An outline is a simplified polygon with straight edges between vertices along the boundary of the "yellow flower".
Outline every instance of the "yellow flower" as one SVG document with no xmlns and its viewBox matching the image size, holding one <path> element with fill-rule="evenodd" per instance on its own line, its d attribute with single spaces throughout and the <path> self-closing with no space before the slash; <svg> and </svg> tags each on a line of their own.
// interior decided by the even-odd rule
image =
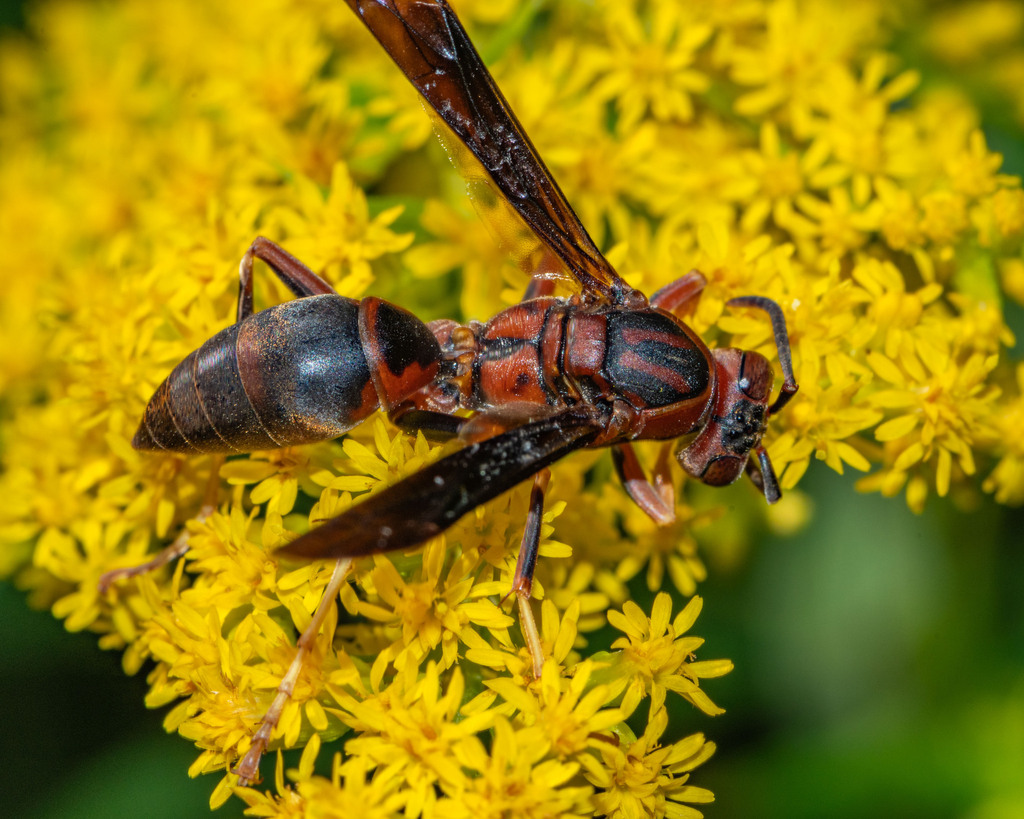
<svg viewBox="0 0 1024 819">
<path fill-rule="evenodd" d="M 994 219 L 1001 238 L 1019 237 L 1024 230 L 1024 191 L 1019 188 L 1006 189 L 1002 188 L 994 194 L 991 201 Z"/>
<path fill-rule="evenodd" d="M 876 190 L 882 207 L 879 227 L 883 234 L 889 247 L 896 251 L 907 250 L 918 246 L 924 241 L 920 223 L 921 217 L 913 194 L 890 180 L 882 178 L 875 181 Z"/>
<path fill-rule="evenodd" d="M 578 763 L 545 758 L 548 748 L 543 731 L 535 729 L 514 729 L 506 719 L 499 717 L 495 721 L 492 745 L 489 752 L 475 739 L 469 739 L 464 753 L 468 766 L 476 775 L 466 779 L 463 788 L 438 804 L 436 815 L 456 819 L 499 819 L 510 816 L 541 819 L 555 815 L 568 818 L 593 816 L 593 807 L 589 798 L 593 790 L 586 786 L 574 784 L 579 767 Z"/>
<path fill-rule="evenodd" d="M 555 465 L 546 502 L 534 603 L 540 607 L 545 670 L 538 681 L 507 603 L 530 487 L 521 486 L 472 513 L 421 550 L 354 562 L 269 742 L 273 749 L 305 746 L 299 765 L 286 773 L 279 756 L 273 790 L 239 789 L 227 768 L 239 760 L 291 663 L 331 571 L 274 557 L 277 546 L 451 451 L 374 419 L 333 442 L 219 459 L 134 451 L 129 443 L 147 400 L 177 362 L 236 319 L 238 260 L 257 234 L 277 238 L 346 296 L 361 298 L 372 284 L 418 316 L 485 320 L 520 296 L 532 267 L 537 243 L 474 183 L 482 211 L 495 211 L 502 248 L 476 222 L 442 152 L 426 146 L 431 128 L 414 91 L 343 3 L 269 0 L 79 4 L 45 0 L 31 17 L 31 37 L 8 36 L 0 53 L 0 244 L 8 251 L 0 301 L 0 571 L 73 629 L 89 629 L 134 672 L 151 662 L 149 705 L 171 706 L 165 723 L 198 746 L 192 773 L 220 771 L 212 803 L 239 796 L 259 815 L 693 815 L 710 795 L 688 778 L 714 747 L 699 734 L 662 746 L 669 690 L 711 715 L 720 711 L 699 684 L 732 668 L 729 660 L 695 661 L 697 597 L 673 618 L 669 596 L 658 594 L 649 617 L 627 598 L 634 577 L 693 596 L 707 573 L 700 539 L 749 486 L 697 494 L 676 470 L 677 522 L 658 528 L 620 489 L 605 451 L 581 451 Z M 1002 503 L 1024 500 L 1024 455 L 1018 446 L 1024 371 L 1012 364 L 1004 298 L 1024 300 L 1024 193 L 980 135 L 978 113 L 962 94 L 922 84 L 887 51 L 893 17 L 882 1 L 548 4 L 463 0 L 459 4 L 517 114 L 597 242 L 630 281 L 651 294 L 698 266 L 709 283 L 687 319 L 712 348 L 734 345 L 779 359 L 769 321 L 758 311 L 726 305 L 738 294 L 774 299 L 786 317 L 799 395 L 771 420 L 764 440 L 785 490 L 796 487 L 813 457 L 836 469 L 874 470 L 859 487 L 906 496 L 911 508 L 977 480 Z M 1020 90 L 1020 13 L 1014 3 L 992 0 L 918 27 L 939 59 L 980 68 L 985 88 Z M 176 566 L 97 588 L 104 571 L 136 565 L 181 536 L 191 549 Z M 261 263 L 254 283 L 259 308 L 292 296 Z M 755 515 L 729 514 L 737 543 L 752 537 Z M 648 468 L 673 452 L 656 443 L 636 447 Z M 610 622 L 625 635 L 600 652 L 595 633 Z M 321 750 L 335 756 L 330 778 L 313 774 Z M 218 509 L 197 521 L 211 485 Z"/>
<path fill-rule="evenodd" d="M 971 198 L 977 198 L 994 192 L 1000 184 L 1001 179 L 996 173 L 1002 164 L 1002 155 L 989 153 L 983 134 L 977 130 L 970 135 L 969 147 L 958 154 L 947 159 L 945 169 L 954 190 Z"/>
<path fill-rule="evenodd" d="M 862 247 L 868 241 L 869 235 L 879 227 L 880 208 L 876 202 L 862 208 L 852 198 L 845 187 L 834 187 L 829 190 L 828 203 L 810 194 L 801 194 L 796 201 L 797 206 L 812 222 L 822 248 L 819 264 L 825 267 L 833 261 Z"/>
<path fill-rule="evenodd" d="M 540 729 L 544 740 L 559 759 L 572 758 L 593 745 L 599 735 L 626 719 L 630 715 L 618 708 L 606 708 L 606 704 L 617 699 L 625 687 L 625 681 L 616 681 L 609 685 L 602 684 L 590 685 L 594 666 L 587 661 L 577 665 L 572 679 L 564 686 L 558 669 L 552 664 L 546 663 L 538 691 L 526 691 L 509 678 L 500 678 L 487 682 L 488 687 L 499 694 L 506 702 L 515 707 L 519 721 L 527 727 L 534 726 Z"/>
<path fill-rule="evenodd" d="M 581 605 L 579 598 L 574 598 L 560 619 L 558 609 L 550 599 L 545 599 L 541 606 L 542 613 L 540 633 L 546 659 L 545 669 L 552 667 L 559 676 L 574 666 L 578 656 L 572 649 L 577 638 L 577 626 L 580 616 Z M 484 668 L 508 672 L 508 677 L 501 678 L 497 688 L 490 686 L 488 691 L 480 695 L 480 702 L 489 704 L 495 700 L 494 692 L 507 683 L 520 687 L 529 686 L 532 680 L 532 660 L 525 648 L 513 653 L 500 639 L 497 648 L 473 632 L 466 632 L 462 638 L 467 646 L 466 659 Z"/>
<path fill-rule="evenodd" d="M 358 699 L 339 688 L 332 688 L 332 695 L 340 709 L 339 716 L 359 734 L 345 744 L 348 754 L 365 757 L 376 765 L 402 771 L 410 801 L 406 811 L 416 816 L 424 805 L 433 803 L 435 786 L 439 784 L 446 791 L 465 789 L 467 778 L 462 766 L 466 764 L 466 753 L 472 759 L 478 759 L 479 746 L 471 742 L 468 751 L 463 752 L 463 743 L 494 724 L 495 716 L 491 711 L 481 711 L 456 721 L 463 701 L 464 678 L 457 667 L 444 689 L 435 663 L 430 663 L 421 677 L 419 664 L 409 662 L 386 689 Z"/>
<path fill-rule="evenodd" d="M 807 188 L 808 176 L 816 172 L 826 158 L 827 150 L 824 142 L 816 142 L 807 152 L 801 152 L 784 143 L 778 127 L 775 122 L 766 122 L 761 127 L 758 151 L 745 151 L 744 161 L 757 191 L 746 197 L 746 204 L 741 224 L 746 232 L 755 234 L 760 232 L 769 217 L 781 227 L 805 233 L 801 215 L 794 213 L 794 198 Z"/>
<path fill-rule="evenodd" d="M 605 495 L 605 501 L 618 507 L 621 511 L 623 529 L 630 535 L 635 544 L 614 566 L 614 570 L 606 572 L 613 577 L 615 583 L 625 584 L 637 574 L 644 570 L 647 588 L 653 591 L 663 588 L 666 574 L 678 591 L 687 597 L 695 593 L 698 584 L 707 577 L 707 570 L 699 554 L 697 541 L 693 533 L 698 532 L 719 516 L 719 510 L 698 513 L 683 502 L 676 505 L 676 521 L 666 526 L 659 526 L 622 493 L 613 491 L 618 487 L 609 487 Z M 612 597 L 617 600 L 624 599 L 625 589 Z"/>
<path fill-rule="evenodd" d="M 955 456 L 958 467 L 968 475 L 975 473 L 972 445 L 979 437 L 990 435 L 989 407 L 999 396 L 998 388 L 986 386 L 986 377 L 996 365 L 997 358 L 976 353 L 953 367 L 954 355 L 950 350 L 919 342 L 915 355 L 904 357 L 899 365 L 879 352 L 870 354 L 867 361 L 878 377 L 892 387 L 872 393 L 868 401 L 875 407 L 901 413 L 877 427 L 875 437 L 887 445 L 887 468 L 861 482 L 867 486 L 879 486 L 885 494 L 895 494 L 902 486 L 911 470 L 934 461 L 936 491 L 942 497 L 949 491 Z M 908 486 L 908 504 L 916 510 L 923 506 L 927 490 L 919 477 Z"/>
<path fill-rule="evenodd" d="M 871 8 L 857 9 L 849 5 L 829 4 L 826 14 L 808 13 L 792 0 L 784 0 L 766 5 L 763 30 L 757 31 L 757 40 L 746 44 L 734 43 L 730 49 L 722 48 L 722 59 L 731 64 L 731 77 L 739 86 L 755 88 L 738 97 L 735 104 L 736 112 L 746 116 L 759 116 L 780 105 L 788 108 L 788 119 L 799 127 L 811 120 L 810 107 L 819 83 L 829 66 L 842 62 L 844 55 L 855 49 L 870 28 Z"/>
<path fill-rule="evenodd" d="M 814 106 L 823 116 L 808 126 L 818 147 L 829 155 L 831 162 L 814 176 L 813 182 L 826 187 L 849 177 L 856 200 L 862 201 L 868 196 L 871 183 L 876 179 L 890 177 L 903 178 L 916 170 L 915 144 L 911 133 L 889 114 L 893 106 L 908 96 L 919 82 L 915 72 L 907 72 L 894 78 L 889 76 L 888 59 L 883 55 L 874 55 L 869 59 L 858 78 L 844 65 L 831 66 L 829 74 L 819 89 L 821 95 Z"/>
<path fill-rule="evenodd" d="M 282 207 L 272 215 L 287 236 L 290 252 L 324 275 L 342 295 L 358 295 L 363 293 L 372 280 L 370 261 L 384 254 L 403 251 L 412 240 L 411 235 L 395 235 L 389 227 L 399 215 L 401 208 L 391 208 L 371 218 L 366 197 L 355 185 L 345 166 L 339 163 L 334 169 L 329 189 L 330 193 L 326 198 L 311 180 L 296 178 L 298 201 L 294 207 Z"/>
<path fill-rule="evenodd" d="M 996 418 L 993 434 L 997 449 L 1002 453 L 1000 460 L 982 485 L 985 491 L 994 493 L 997 501 L 1011 505 L 1019 505 L 1024 503 L 1024 440 L 1019 431 L 1024 428 L 1024 364 L 1018 364 L 1016 371 L 1017 395 Z"/>
<path fill-rule="evenodd" d="M 715 752 L 716 744 L 706 741 L 702 734 L 694 734 L 671 745 L 661 746 L 658 741 L 667 727 L 667 711 L 661 707 L 649 720 L 642 737 L 628 744 L 605 743 L 599 746 L 602 765 L 593 758 L 584 764 L 587 779 L 600 789 L 593 801 L 600 815 L 621 819 L 638 816 L 664 816 L 676 819 L 699 819 L 703 814 L 683 803 L 711 803 L 715 798 L 709 790 L 688 784 L 689 772 L 705 762 Z"/>
<path fill-rule="evenodd" d="M 478 195 L 475 201 L 477 211 L 482 218 L 467 212 L 470 208 L 454 206 L 432 199 L 425 204 L 420 224 L 438 241 L 417 243 L 406 252 L 404 258 L 412 274 L 425 278 L 436 278 L 456 268 L 460 269 L 464 284 L 460 306 L 466 316 L 483 316 L 491 314 L 501 307 L 503 293 L 513 300 L 520 300 L 528 279 L 511 264 L 512 259 L 523 261 L 530 259 L 537 248 L 537 241 L 525 237 L 526 229 L 521 220 L 511 215 L 508 206 L 501 207 L 490 191 L 485 195 Z"/>
<path fill-rule="evenodd" d="M 967 226 L 966 201 L 962 195 L 952 191 L 943 190 L 927 193 L 921 200 L 922 215 L 921 228 L 927 237 L 938 245 L 952 245 Z"/>
<path fill-rule="evenodd" d="M 384 770 L 375 773 L 369 760 L 364 757 L 353 757 L 343 762 L 339 753 L 334 759 L 330 781 L 317 777 L 304 777 L 297 790 L 302 800 L 297 800 L 304 815 L 310 819 L 345 819 L 352 816 L 359 816 L 368 819 L 388 819 L 399 813 L 407 803 L 409 797 L 402 789 L 403 780 L 400 770 Z"/>
<path fill-rule="evenodd" d="M 602 77 L 593 90 L 599 97 L 614 99 L 625 130 L 634 129 L 648 111 L 654 119 L 662 121 L 687 121 L 693 118 L 694 108 L 690 95 L 705 93 L 710 85 L 709 77 L 693 67 L 697 53 L 713 34 L 713 27 L 688 17 L 684 7 L 666 3 L 656 5 L 651 20 L 642 20 L 630 3 L 610 3 L 606 21 L 608 28 L 608 47 L 601 50 Z"/>
<path fill-rule="evenodd" d="M 453 561 L 448 572 L 444 571 L 446 552 L 444 539 L 439 538 L 430 542 L 424 550 L 420 579 L 410 582 L 403 579 L 392 562 L 385 558 L 378 558 L 368 580 L 381 600 L 380 604 L 359 601 L 357 611 L 369 619 L 385 624 L 395 636 L 393 644 L 378 655 L 377 663 L 395 660 L 396 666 L 405 661 L 404 652 L 411 652 L 411 659 L 416 662 L 440 645 L 442 652 L 441 659 L 442 667 L 449 667 L 456 662 L 459 638 L 470 625 L 497 631 L 507 629 L 514 621 L 488 599 L 472 600 L 474 559 Z"/>
<path fill-rule="evenodd" d="M 684 636 L 694 623 L 704 604 L 700 597 L 693 597 L 671 622 L 671 597 L 662 591 L 655 599 L 649 619 L 633 601 L 625 602 L 622 613 L 609 611 L 609 624 L 626 634 L 613 643 L 611 648 L 622 648 L 622 660 L 617 670 L 629 683 L 629 697 L 651 696 L 653 713 L 663 706 L 666 690 L 674 691 L 711 716 L 724 713 L 699 687 L 699 679 L 722 676 L 733 669 L 729 660 L 693 661 L 693 654 L 704 642 L 703 638 Z"/>
</svg>

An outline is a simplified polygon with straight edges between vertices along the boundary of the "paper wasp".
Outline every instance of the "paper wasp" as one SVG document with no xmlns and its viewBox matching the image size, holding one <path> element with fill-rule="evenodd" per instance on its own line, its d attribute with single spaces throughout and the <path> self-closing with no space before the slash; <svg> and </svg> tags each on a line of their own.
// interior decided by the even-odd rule
<svg viewBox="0 0 1024 819">
<path fill-rule="evenodd" d="M 689 433 L 696 437 L 676 455 L 686 473 L 712 486 L 728 485 L 746 471 L 772 504 L 781 492 L 761 439 L 768 420 L 797 392 L 783 314 L 774 301 L 752 296 L 731 299 L 729 305 L 764 309 L 772 324 L 784 379 L 779 396 L 770 404 L 775 373 L 764 355 L 732 348 L 711 350 L 676 314 L 692 306 L 706 282 L 696 271 L 648 297 L 624 282 L 601 254 L 551 176 L 445 0 L 347 0 L 352 8 L 435 112 L 484 167 L 493 184 L 544 246 L 548 263 L 557 263 L 580 291 L 570 298 L 554 297 L 550 279 L 535 276 L 524 300 L 484 322 L 422 321 L 404 309 L 372 296 L 357 300 L 340 296 L 323 279 L 272 241 L 256 238 L 241 262 L 237 323 L 218 333 L 180 363 L 156 391 L 132 443 L 135 448 L 190 453 L 240 453 L 338 438 L 381 407 L 398 426 L 437 438 L 461 437 L 465 447 L 363 501 L 285 546 L 280 552 L 309 559 L 350 558 L 412 547 L 445 530 L 466 513 L 531 477 L 535 480 L 513 588 L 519 600 L 524 633 L 538 674 L 544 655 L 528 608 L 549 465 L 577 449 L 612 446 L 615 467 L 630 497 L 658 523 L 674 519 L 674 493 L 663 462 L 654 481 L 645 476 L 630 443 L 637 439 L 671 440 Z M 263 260 L 298 298 L 259 312 L 253 310 L 253 260 Z M 243 779 L 253 778 L 255 762 L 239 766 Z M 270 737 L 266 729 L 255 758 Z"/>
</svg>

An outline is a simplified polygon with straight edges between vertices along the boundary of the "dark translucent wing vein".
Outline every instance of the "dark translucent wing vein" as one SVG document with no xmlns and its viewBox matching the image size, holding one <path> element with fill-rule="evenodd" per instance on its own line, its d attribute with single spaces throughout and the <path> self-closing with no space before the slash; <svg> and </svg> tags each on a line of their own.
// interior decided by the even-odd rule
<svg viewBox="0 0 1024 819">
<path fill-rule="evenodd" d="M 585 446 L 602 430 L 602 422 L 597 410 L 572 409 L 555 416 L 528 424 L 467 447 L 426 467 L 392 486 L 362 501 L 281 549 L 282 553 L 310 559 L 355 557 L 413 547 L 447 529 L 466 513 L 503 493 L 570 452 Z"/>
<path fill-rule="evenodd" d="M 605 300 L 621 304 L 633 291 L 602 256 L 540 158 L 451 8 L 442 0 L 346 0 L 423 97 L 480 162 L 504 196 L 544 244 L 553 251 L 586 292 Z"/>
</svg>

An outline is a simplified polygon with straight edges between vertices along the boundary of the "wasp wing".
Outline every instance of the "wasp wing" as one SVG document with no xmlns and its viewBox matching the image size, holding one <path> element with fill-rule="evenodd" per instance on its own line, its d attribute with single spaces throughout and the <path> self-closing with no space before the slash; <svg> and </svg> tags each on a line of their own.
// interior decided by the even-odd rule
<svg viewBox="0 0 1024 819">
<path fill-rule="evenodd" d="M 573 408 L 554 416 L 524 425 L 469 446 L 428 466 L 399 482 L 364 500 L 279 550 L 285 554 L 311 559 L 354 557 L 414 547 L 447 529 L 466 513 L 498 496 L 570 452 L 588 445 L 604 428 L 604 420 L 598 410 Z"/>
<path fill-rule="evenodd" d="M 553 179 L 475 49 L 455 13 L 444 0 L 346 0 L 430 106 L 481 163 L 498 189 L 535 234 L 558 258 L 587 294 L 604 301 L 622 304 L 633 291 L 603 257 Z"/>
</svg>

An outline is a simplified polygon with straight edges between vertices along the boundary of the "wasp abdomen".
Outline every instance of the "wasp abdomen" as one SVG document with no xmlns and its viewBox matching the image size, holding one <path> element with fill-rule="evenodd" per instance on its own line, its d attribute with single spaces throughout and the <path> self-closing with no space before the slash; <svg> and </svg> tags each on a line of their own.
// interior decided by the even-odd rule
<svg viewBox="0 0 1024 819">
<path fill-rule="evenodd" d="M 241 324 L 237 346 L 239 371 L 246 394 L 267 434 L 280 446 L 294 445 L 337 437 L 373 412 L 377 402 L 358 328 L 359 302 L 338 296 L 326 295 L 298 299 L 255 314 Z"/>
<path fill-rule="evenodd" d="M 217 334 L 179 364 L 154 394 L 132 444 L 139 449 L 164 449 L 182 452 L 243 452 L 326 440 L 342 434 L 370 415 L 380 404 L 360 334 L 360 302 L 336 295 L 320 295 L 290 301 L 252 315 Z M 406 311 L 397 308 L 382 310 L 373 325 L 375 334 L 410 337 L 429 348 L 411 365 L 418 371 L 403 384 L 411 392 L 432 380 L 441 353 L 436 341 L 424 324 Z M 433 355 L 434 369 L 421 363 Z"/>
<path fill-rule="evenodd" d="M 178 364 L 156 391 L 149 403 L 131 445 L 137 449 L 163 449 L 181 452 L 238 451 L 238 445 L 232 446 L 229 441 L 251 440 L 255 443 L 271 441 L 261 426 L 244 394 L 238 374 L 236 351 L 236 340 L 240 325 L 234 325 L 218 333 Z M 228 439 L 220 437 L 210 421 L 210 412 L 220 415 L 220 423 L 228 434 Z M 214 403 L 214 395 L 220 410 L 207 406 Z"/>
</svg>

